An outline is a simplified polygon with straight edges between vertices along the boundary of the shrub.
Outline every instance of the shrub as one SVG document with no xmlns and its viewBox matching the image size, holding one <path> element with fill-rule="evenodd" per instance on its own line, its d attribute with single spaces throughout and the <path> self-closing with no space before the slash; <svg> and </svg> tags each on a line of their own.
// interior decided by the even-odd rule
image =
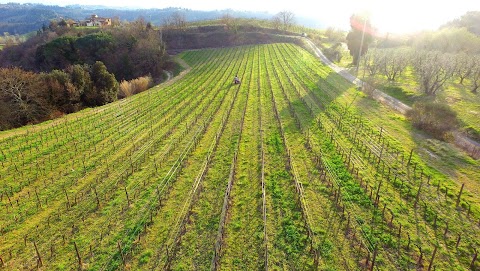
<svg viewBox="0 0 480 271">
<path fill-rule="evenodd" d="M 430 134 L 434 137 L 438 139 L 446 139 L 450 131 L 454 130 L 458 125 L 458 120 L 456 114 L 448 105 L 432 102 L 415 102 L 412 109 L 408 112 L 407 117 L 412 121 L 413 125 L 417 128 L 425 131 Z"/>
<path fill-rule="evenodd" d="M 113 74 L 109 73 L 105 65 L 101 61 L 97 61 L 91 68 L 91 79 L 93 84 L 93 88 L 86 90 L 83 94 L 82 99 L 85 104 L 91 106 L 97 106 L 106 104 L 115 101 L 117 97 L 118 89 L 118 83 L 115 78 Z"/>
<path fill-rule="evenodd" d="M 124 80 L 120 83 L 118 97 L 119 99 L 131 96 L 137 94 L 146 90 L 152 86 L 153 81 L 151 76 L 143 76 L 145 77 L 141 77 L 128 81 Z"/>
</svg>

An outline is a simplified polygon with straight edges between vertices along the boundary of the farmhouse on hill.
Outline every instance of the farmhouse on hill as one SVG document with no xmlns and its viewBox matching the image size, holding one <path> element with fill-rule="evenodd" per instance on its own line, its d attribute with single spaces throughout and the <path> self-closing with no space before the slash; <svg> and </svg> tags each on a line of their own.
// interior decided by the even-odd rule
<svg viewBox="0 0 480 271">
<path fill-rule="evenodd" d="M 80 23 L 80 25 L 85 26 L 94 26 L 98 27 L 103 26 L 111 26 L 112 24 L 112 20 L 113 19 L 109 18 L 98 17 L 98 15 L 94 14 L 88 18 Z"/>
</svg>

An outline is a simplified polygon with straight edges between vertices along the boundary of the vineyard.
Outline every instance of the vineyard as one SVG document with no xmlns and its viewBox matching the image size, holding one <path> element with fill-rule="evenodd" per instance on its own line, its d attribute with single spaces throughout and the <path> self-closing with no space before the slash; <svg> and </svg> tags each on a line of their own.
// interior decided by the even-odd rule
<svg viewBox="0 0 480 271">
<path fill-rule="evenodd" d="M 456 179 L 442 173 L 389 133 L 388 128 L 379 127 L 354 105 L 364 98 L 354 87 L 303 49 L 293 44 L 271 44 L 184 52 L 180 56 L 192 69 L 175 83 L 160 85 L 142 93 L 106 106 L 86 110 L 38 125 L 0 133 L 0 270 L 331 270 L 480 270 L 480 261 L 477 257 L 480 246 L 480 184 L 478 179 Z M 243 81 L 238 85 L 231 83 L 236 73 Z"/>
</svg>

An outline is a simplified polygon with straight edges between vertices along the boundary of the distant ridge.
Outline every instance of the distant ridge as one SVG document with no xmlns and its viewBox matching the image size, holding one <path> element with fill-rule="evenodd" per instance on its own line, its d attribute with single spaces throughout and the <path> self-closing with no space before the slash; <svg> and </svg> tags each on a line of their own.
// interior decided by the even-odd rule
<svg viewBox="0 0 480 271">
<path fill-rule="evenodd" d="M 104 17 L 117 17 L 121 20 L 133 21 L 141 17 L 155 25 L 159 25 L 163 24 L 163 20 L 175 12 L 180 12 L 185 15 L 186 21 L 195 21 L 217 19 L 228 13 L 234 17 L 245 18 L 270 19 L 275 15 L 266 11 L 262 12 L 256 11 L 239 11 L 230 9 L 205 11 L 195 10 L 176 7 L 171 7 L 160 9 L 155 8 L 147 9 L 124 7 L 111 7 L 99 5 L 69 5 L 64 7 L 53 5 L 8 3 L 6 4 L 0 4 L 0 33 L 8 32 L 10 34 L 23 34 L 40 29 L 44 24 L 48 26 L 50 20 L 56 20 L 61 18 L 77 20 L 82 20 L 94 14 Z M 297 23 L 307 26 L 318 26 L 318 22 L 312 19 L 296 16 Z"/>
<path fill-rule="evenodd" d="M 480 36 L 480 11 L 470 11 L 465 14 L 459 18 L 449 22 L 442 26 L 443 27 L 464 27 L 469 31 L 479 36 Z"/>
</svg>

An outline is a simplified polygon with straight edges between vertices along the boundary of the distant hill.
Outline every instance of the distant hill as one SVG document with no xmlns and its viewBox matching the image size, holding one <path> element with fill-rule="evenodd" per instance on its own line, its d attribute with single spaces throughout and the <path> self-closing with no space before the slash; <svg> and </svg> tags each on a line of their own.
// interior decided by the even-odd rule
<svg viewBox="0 0 480 271">
<path fill-rule="evenodd" d="M 480 36 L 480 11 L 472 11 L 468 12 L 460 18 L 447 23 L 441 27 L 464 27 L 468 29 L 471 32 L 479 36 Z"/>
<path fill-rule="evenodd" d="M 113 8 L 98 6 L 87 6 L 75 5 L 63 7 L 57 6 L 50 6 L 38 4 L 23 4 L 10 3 L 6 4 L 0 4 L 0 34 L 7 32 L 11 34 L 23 34 L 40 29 L 44 24 L 48 25 L 51 20 L 65 19 L 82 20 L 94 14 L 104 17 L 117 17 L 121 20 L 133 21 L 141 17 L 155 25 L 162 25 L 164 18 L 168 17 L 175 12 L 180 12 L 185 15 L 186 21 L 194 21 L 211 19 L 215 19 L 220 17 L 227 13 L 235 17 L 248 18 L 269 19 L 274 15 L 266 12 L 237 11 L 229 10 L 200 11 L 195 10 L 176 8 L 154 9 L 137 9 Z"/>
</svg>

